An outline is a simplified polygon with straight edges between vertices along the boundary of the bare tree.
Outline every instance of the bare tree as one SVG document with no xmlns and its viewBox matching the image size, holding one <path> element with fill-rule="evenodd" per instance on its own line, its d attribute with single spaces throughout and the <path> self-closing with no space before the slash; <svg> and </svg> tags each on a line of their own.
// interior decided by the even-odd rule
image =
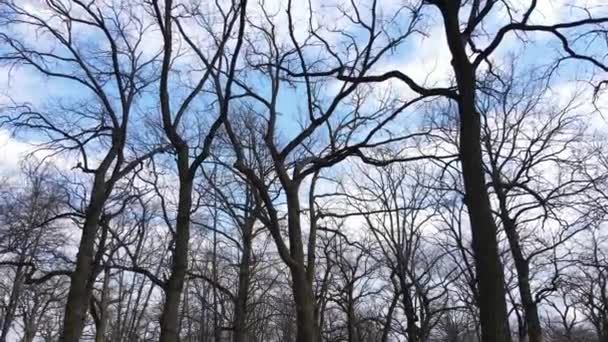
<svg viewBox="0 0 608 342">
<path fill-rule="evenodd" d="M 0 59 L 5 64 L 30 68 L 45 77 L 82 87 L 87 90 L 83 98 L 66 99 L 45 110 L 37 110 L 26 104 L 18 104 L 4 109 L 5 121 L 20 129 L 30 129 L 43 134 L 49 138 L 43 147 L 55 154 L 74 151 L 78 159 L 77 169 L 92 177 L 86 187 L 89 194 L 82 213 L 82 228 L 75 269 L 71 274 L 71 281 L 62 333 L 62 341 L 78 341 L 81 335 L 94 282 L 99 270 L 95 260 L 95 243 L 104 207 L 116 184 L 159 148 L 137 147 L 135 135 L 128 135 L 138 97 L 158 76 L 152 72 L 156 58 L 142 56 L 142 39 L 149 26 L 133 16 L 134 6 L 126 4 L 108 6 L 78 1 L 45 1 L 39 10 L 13 1 L 2 1 L 1 7 L 3 31 L 0 35 L 5 46 Z M 87 48 L 81 39 L 74 39 L 76 34 L 96 34 L 105 45 Z M 51 43 L 46 46 L 33 38 L 18 34 L 17 28 L 37 32 Z"/>
<path fill-rule="evenodd" d="M 410 77 L 398 70 L 388 72 L 378 76 L 352 77 L 339 74 L 337 78 L 357 83 L 386 81 L 393 78 L 401 80 L 417 93 L 429 96 L 443 96 L 456 102 L 459 125 L 459 148 L 466 202 L 471 226 L 473 246 L 479 290 L 479 303 L 483 340 L 500 342 L 511 340 L 505 295 L 503 267 L 500 259 L 497 235 L 498 230 L 493 218 L 490 199 L 487 191 L 483 163 L 481 136 L 482 128 L 480 116 L 477 109 L 478 80 L 484 66 L 493 67 L 492 56 L 498 48 L 504 44 L 505 38 L 510 32 L 541 32 L 550 34 L 561 42 L 564 54 L 559 60 L 572 59 L 588 62 L 602 70 L 606 70 L 606 65 L 594 55 L 584 55 L 575 51 L 577 38 L 588 36 L 593 37 L 604 32 L 608 19 L 599 12 L 594 16 L 593 10 L 583 9 L 583 19 L 550 25 L 535 25 L 530 22 L 531 16 L 537 12 L 537 1 L 532 0 L 521 7 L 493 0 L 456 1 L 440 0 L 425 1 L 439 10 L 447 44 L 452 58 L 452 67 L 456 85 L 452 88 L 430 88 L 419 85 Z M 493 19 L 498 10 L 505 10 L 508 14 L 506 24 L 499 24 L 498 29 L 490 33 L 484 29 L 484 23 Z M 572 34 L 568 34 L 576 29 L 580 30 Z"/>
<path fill-rule="evenodd" d="M 432 238 L 434 221 L 437 217 L 438 206 L 433 195 L 434 189 L 425 169 L 394 164 L 377 171 L 368 170 L 364 181 L 357 182 L 360 188 L 359 193 L 350 196 L 349 206 L 355 207 L 366 223 L 366 227 L 374 238 L 381 253 L 381 259 L 390 272 L 392 280 L 395 284 L 395 292 L 400 295 L 401 309 L 406 320 L 406 338 L 410 341 L 424 341 L 428 339 L 432 330 L 443 313 L 448 310 L 446 298 L 448 285 L 453 279 L 450 270 L 442 274 L 444 263 L 444 252 L 435 246 Z"/>
<path fill-rule="evenodd" d="M 240 139 L 230 120 L 226 122 L 226 129 L 235 150 L 237 169 L 244 174 L 262 203 L 266 212 L 261 222 L 269 229 L 281 258 L 289 268 L 296 307 L 297 327 L 297 341 L 311 341 L 320 339 L 313 290 L 315 268 L 317 225 L 318 218 L 315 213 L 314 189 L 321 170 L 328 168 L 351 156 L 367 158 L 362 151 L 382 144 L 406 140 L 410 136 L 384 137 L 379 141 L 374 140 L 377 132 L 381 132 L 396 116 L 416 100 L 403 104 L 383 103 L 376 109 L 366 112 L 362 110 L 368 93 L 357 91 L 357 85 L 341 84 L 333 94 L 324 94 L 323 90 L 332 79 L 329 73 L 319 70 L 325 59 L 336 61 L 342 69 L 346 65 L 338 56 L 339 45 L 334 45 L 321 35 L 326 32 L 332 33 L 331 27 L 317 27 L 310 21 L 310 31 L 300 38 L 292 1 L 286 4 L 287 37 L 280 37 L 275 29 L 280 18 L 262 5 L 261 21 L 252 23 L 255 30 L 248 39 L 249 63 L 258 76 L 270 85 L 270 94 L 261 91 L 253 82 L 238 81 L 244 98 L 240 106 L 257 116 L 264 118 L 264 124 L 260 130 L 268 154 L 272 158 L 273 171 L 278 179 L 279 186 L 286 203 L 286 220 L 282 220 L 277 204 L 272 198 L 271 185 L 256 175 L 251 169 L 246 153 L 248 148 Z M 352 44 L 348 51 L 356 54 L 356 65 L 350 68 L 352 75 L 363 76 L 388 51 L 411 34 L 417 18 L 417 8 L 413 8 L 402 16 L 411 23 L 409 28 L 392 33 L 388 28 L 396 18 L 382 18 L 377 15 L 378 8 L 374 1 L 369 10 L 352 2 L 348 10 L 339 8 L 342 18 L 351 21 L 366 33 L 367 41 L 362 43 L 346 38 L 347 44 Z M 278 116 L 281 109 L 278 102 L 282 89 L 293 85 L 303 95 L 301 104 L 304 115 L 301 129 L 293 136 L 284 141 L 279 135 Z M 305 180 L 310 180 L 308 209 L 303 208 L 300 198 L 300 190 Z M 308 243 L 304 237 L 304 226 L 301 216 L 305 209 L 308 213 Z M 308 56 L 318 50 L 318 46 L 326 47 L 321 58 L 311 60 Z M 353 117 L 343 116 L 345 110 L 355 115 Z M 287 228 L 287 244 L 284 237 L 283 227 Z M 364 10 L 368 13 L 364 19 L 359 13 Z M 314 9 L 306 17 L 311 21 Z"/>
<path fill-rule="evenodd" d="M 588 216 L 586 199 L 580 195 L 590 188 L 592 182 L 584 174 L 584 162 L 589 157 L 584 148 L 584 128 L 577 113 L 577 104 L 573 98 L 560 108 L 553 105 L 547 97 L 549 93 L 543 85 L 546 81 L 530 72 L 530 76 L 517 80 L 517 74 L 500 78 L 504 86 L 492 85 L 493 80 L 488 80 L 488 100 L 481 100 L 480 110 L 484 113 L 484 142 L 488 158 L 487 166 L 497 203 L 497 214 L 508 241 L 516 272 L 519 296 L 524 314 L 519 339 L 527 337 L 531 341 L 541 341 L 543 337 L 538 309 L 539 302 L 550 292 L 556 290 L 556 284 L 562 264 L 556 257 L 563 259 L 567 251 L 563 246 L 579 232 L 587 227 Z M 535 289 L 532 284 L 534 274 L 546 273 L 547 284 Z M 556 174 L 548 176 L 552 169 L 560 171 Z M 535 272 L 530 272 L 531 265 L 535 266 Z M 550 267 L 543 270 L 543 263 Z"/>
<path fill-rule="evenodd" d="M 0 0 L 0 66 L 10 81 L 37 82 L 51 90 L 26 104 L 18 86 L 8 85 L 0 106 L 0 142 L 10 146 L 0 157 L 24 150 L 41 160 L 17 175 L 0 160 L 0 208 L 0 340 L 46 341 L 323 342 L 419 342 L 602 341 L 608 338 L 605 223 L 608 194 L 605 126 L 601 116 L 606 67 L 607 8 L 601 3 L 563 1 L 557 15 L 543 18 L 547 2 L 483 0 L 411 0 L 387 2 L 359 0 L 297 1 L 197 0 L 54 0 L 32 1 Z M 415 64 L 419 44 L 431 45 L 439 51 L 441 74 L 419 72 L 430 63 Z"/>
<path fill-rule="evenodd" d="M 36 163 L 24 164 L 23 177 L 23 184 L 19 190 L 5 191 L 1 194 L 0 215 L 0 221 L 3 226 L 0 237 L 0 247 L 2 251 L 3 259 L 0 264 L 9 269 L 14 273 L 9 286 L 7 303 L 3 303 L 2 314 L 2 328 L 0 334 L 0 341 L 6 342 L 14 322 L 15 316 L 22 301 L 22 297 L 28 290 L 28 283 L 39 269 L 49 267 L 48 259 L 53 257 L 54 250 L 60 247 L 64 234 L 53 221 L 63 208 L 65 204 L 64 192 L 60 183 L 54 180 L 51 170 L 51 166 Z M 30 336 L 35 330 L 35 322 L 31 323 L 26 330 Z M 32 317 L 33 322 L 37 319 Z"/>
<path fill-rule="evenodd" d="M 192 188 L 197 171 L 210 154 L 213 138 L 228 114 L 232 90 L 233 79 L 237 70 L 239 53 L 243 40 L 247 0 L 230 2 L 225 13 L 219 2 L 217 5 L 223 19 L 217 32 L 204 16 L 199 16 L 197 6 L 176 10 L 179 5 L 170 0 L 161 2 L 154 0 L 152 4 L 153 14 L 162 34 L 163 47 L 162 54 L 162 65 L 160 73 L 159 96 L 162 128 L 175 153 L 179 184 L 179 188 L 174 236 L 171 275 L 165 284 L 165 302 L 161 319 L 161 341 L 178 341 L 178 329 L 179 305 L 188 265 L 188 247 L 190 240 L 190 218 L 192 207 Z M 175 39 L 182 38 L 202 63 L 205 70 L 193 87 L 175 108 L 171 103 L 170 78 L 174 59 L 182 52 L 174 50 Z M 200 140 L 190 141 L 187 135 L 187 115 L 198 96 L 207 84 L 217 92 L 218 107 L 213 109 L 217 114 L 217 118 L 209 124 L 208 133 L 198 132 L 205 135 L 201 145 L 196 145 Z M 180 21 L 190 17 L 196 25 L 196 19 L 202 20 L 202 28 L 209 31 L 213 39 L 211 52 L 207 53 L 198 46 L 198 42 L 191 38 Z M 235 31 L 237 32 L 234 50 L 229 53 L 229 44 Z M 224 72 L 228 75 L 225 84 L 220 76 Z M 178 29 L 178 35 L 173 34 L 174 28 Z"/>
</svg>

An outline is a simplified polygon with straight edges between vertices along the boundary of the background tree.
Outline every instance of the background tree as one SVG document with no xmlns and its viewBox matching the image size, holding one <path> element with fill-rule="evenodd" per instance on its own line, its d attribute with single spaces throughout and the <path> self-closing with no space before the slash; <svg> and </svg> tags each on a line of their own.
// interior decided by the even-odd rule
<svg viewBox="0 0 608 342">
<path fill-rule="evenodd" d="M 606 190 L 606 125 L 602 117 L 608 8 L 601 3 L 479 0 L 333 1 L 160 1 L 0 0 L 0 69 L 0 145 L 0 210 L 0 338 L 7 341 L 294 341 L 463 342 L 524 340 L 537 341 L 598 341 L 606 338 L 607 311 L 604 298 Z M 39 159 L 18 173 L 7 157 L 22 153 Z"/>
</svg>

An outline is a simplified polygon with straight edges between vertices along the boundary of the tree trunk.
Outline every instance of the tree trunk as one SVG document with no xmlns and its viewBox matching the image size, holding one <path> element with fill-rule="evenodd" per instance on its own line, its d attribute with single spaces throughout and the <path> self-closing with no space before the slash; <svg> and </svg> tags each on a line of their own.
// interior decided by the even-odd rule
<svg viewBox="0 0 608 342">
<path fill-rule="evenodd" d="M 24 270 L 24 266 L 19 265 L 15 272 L 15 276 L 13 284 L 11 289 L 8 306 L 2 322 L 2 330 L 0 334 L 0 342 L 6 342 L 8 334 L 12 325 L 19 298 L 21 294 L 21 287 L 22 287 L 25 274 Z M 21 261 L 22 263 L 24 258 L 23 257 Z"/>
<path fill-rule="evenodd" d="M 160 342 L 178 342 L 179 338 L 179 329 L 178 325 L 179 321 L 179 306 L 185 278 L 188 266 L 188 255 L 190 228 L 190 214 L 192 203 L 192 179 L 186 174 L 187 166 L 187 150 L 182 150 L 178 155 L 179 161 L 185 165 L 180 168 L 180 180 L 179 199 L 175 229 L 175 238 L 173 255 L 171 269 L 171 274 L 165 286 L 165 300 L 161 316 L 161 323 Z"/>
<path fill-rule="evenodd" d="M 497 229 L 492 213 L 483 170 L 481 144 L 480 138 L 481 132 L 480 118 L 475 108 L 475 93 L 476 83 L 475 70 L 468 58 L 465 46 L 465 42 L 460 32 L 459 15 L 460 3 L 455 1 L 442 1 L 439 6 L 442 14 L 446 33 L 447 41 L 452 57 L 452 63 L 456 78 L 459 95 L 458 102 L 458 107 L 460 119 L 460 155 L 466 196 L 465 201 L 467 206 L 471 226 L 478 287 L 479 287 L 479 303 L 482 338 L 483 342 L 511 342 L 505 295 L 503 267 L 500 259 L 497 238 Z"/>
<path fill-rule="evenodd" d="M 308 282 L 305 270 L 299 267 L 296 270 L 292 268 L 291 272 L 292 276 L 292 286 L 294 299 L 296 306 L 296 321 L 297 327 L 296 342 L 315 342 L 318 336 L 317 332 L 318 329 L 314 313 L 315 302 L 312 287 Z"/>
<path fill-rule="evenodd" d="M 402 275 L 399 277 L 402 295 L 402 301 L 407 322 L 406 329 L 407 336 L 408 338 L 408 342 L 420 342 L 420 329 L 417 324 L 418 318 L 415 311 L 409 289 L 410 289 Z"/>
<path fill-rule="evenodd" d="M 101 296 L 101 300 L 99 306 L 99 322 L 96 328 L 95 342 L 105 342 L 106 338 L 105 339 L 106 334 L 108 319 L 108 301 L 109 292 L 108 288 L 109 280 L 109 270 L 106 269 L 105 272 L 103 283 Z"/>
<path fill-rule="evenodd" d="M 96 174 L 90 202 L 87 210 L 78 251 L 76 258 L 76 267 L 71 276 L 70 287 L 67 300 L 61 338 L 61 342 L 79 342 L 83 330 L 94 283 L 94 247 L 100 218 L 106 198 L 106 185 L 104 179 L 104 173 L 101 172 Z"/>
<path fill-rule="evenodd" d="M 296 319 L 297 327 L 296 342 L 315 342 L 318 338 L 318 325 L 316 320 L 315 309 L 316 304 L 312 286 L 312 278 L 308 276 L 307 268 L 314 267 L 314 265 L 305 266 L 304 248 L 303 246 L 300 215 L 301 214 L 298 190 L 300 183 L 296 182 L 286 186 L 285 185 L 288 210 L 288 222 L 290 254 L 295 263 L 290 266 L 292 281 L 292 287 L 294 299 L 296 306 Z"/>
<path fill-rule="evenodd" d="M 347 317 L 348 337 L 348 342 L 360 342 L 360 340 L 356 322 L 356 316 L 353 298 L 353 286 L 349 284 L 348 289 Z"/>
<path fill-rule="evenodd" d="M 37 323 L 35 322 L 27 322 L 24 326 L 24 330 L 23 335 L 22 342 L 34 342 L 36 336 L 37 328 Z"/>
<path fill-rule="evenodd" d="M 608 317 L 605 313 L 601 312 L 600 314 L 599 312 L 600 317 L 598 317 L 596 328 L 598 338 L 598 342 L 608 342 Z"/>
<path fill-rule="evenodd" d="M 251 253 L 252 241 L 252 224 L 246 222 L 243 226 L 243 245 L 242 258 L 239 267 L 239 275 L 237 295 L 235 302 L 234 318 L 233 323 L 234 329 L 233 342 L 247 342 L 247 335 L 248 337 L 246 326 L 248 293 L 250 282 Z"/>
<path fill-rule="evenodd" d="M 393 298 L 390 305 L 388 309 L 386 320 L 383 327 L 382 332 L 381 342 L 388 342 L 389 334 L 391 330 L 392 317 L 395 309 L 398 303 L 399 297 L 399 293 L 398 293 L 395 288 L 395 294 L 394 292 Z"/>
<path fill-rule="evenodd" d="M 493 164 L 492 175 L 495 190 L 498 198 L 501 218 L 506 235 L 509 243 L 512 256 L 516 267 L 518 282 L 518 288 L 524 312 L 524 321 L 528 338 L 528 342 L 543 342 L 542 328 L 538 313 L 537 305 L 533 298 L 530 286 L 529 271 L 529 265 L 522 251 L 518 234 L 516 224 L 510 216 L 508 211 L 506 194 L 501 186 L 502 182 Z"/>
<path fill-rule="evenodd" d="M 214 283 L 217 284 L 218 282 L 217 259 L 217 223 L 218 219 L 217 214 L 217 202 L 215 199 L 214 204 L 213 233 L 213 237 L 212 274 Z M 218 296 L 217 287 L 213 285 L 212 289 L 213 297 L 213 324 L 214 342 L 220 342 L 221 338 L 221 329 L 219 321 L 219 310 L 218 306 L 219 300 Z"/>
<path fill-rule="evenodd" d="M 41 306 L 38 304 L 42 304 L 36 300 L 34 300 L 33 310 L 24 313 L 23 318 L 23 333 L 22 342 L 34 342 L 38 331 L 38 327 L 42 317 L 44 313 L 48 307 L 49 302 Z M 36 310 L 41 310 L 37 313 Z"/>
</svg>

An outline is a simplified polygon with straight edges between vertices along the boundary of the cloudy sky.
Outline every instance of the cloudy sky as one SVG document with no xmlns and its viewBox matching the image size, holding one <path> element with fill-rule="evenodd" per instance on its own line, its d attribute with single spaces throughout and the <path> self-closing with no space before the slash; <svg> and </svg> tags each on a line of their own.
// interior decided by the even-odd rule
<svg viewBox="0 0 608 342">
<path fill-rule="evenodd" d="M 373 73 L 379 73 L 390 70 L 399 70 L 407 74 L 420 84 L 447 86 L 453 77 L 444 33 L 435 8 L 427 6 L 423 10 L 423 20 L 420 24 L 421 33 L 413 35 L 393 53 L 386 56 Z M 68 99 L 84 98 L 86 93 L 82 86 L 72 82 L 46 78 L 31 68 L 4 64 L 0 66 L 0 103 L 4 106 L 20 103 L 27 103 L 34 107 L 43 107 L 61 98 Z M 552 62 L 558 54 L 559 42 L 548 34 L 535 33 L 518 36 L 510 34 L 502 46 L 492 57 L 498 65 L 516 56 L 521 71 L 536 65 L 545 66 Z M 312 0 L 310 5 L 303 1 L 294 1 L 293 12 L 295 16 L 296 37 L 304 38 L 310 23 L 309 12 L 314 13 L 312 23 L 338 32 L 327 33 L 327 39 L 340 42 L 340 32 L 357 34 L 357 28 L 340 13 L 340 9 L 352 14 L 347 2 Z M 586 14 L 583 8 L 591 9 L 596 13 L 608 13 L 608 7 L 603 0 L 540 0 L 530 22 L 536 24 L 550 24 L 584 18 Z M 44 137 L 28 135 L 11 135 L 5 126 L 0 131 L 0 174 L 5 175 L 14 174 L 22 157 L 32 149 L 32 143 L 44 142 Z M 553 91 L 564 96 L 585 89 L 584 95 L 589 97 L 593 94 L 586 82 L 591 79 L 591 68 L 565 63 L 553 82 Z M 282 112 L 282 124 L 286 132 L 297 131 L 299 117 L 293 117 L 293 109 L 301 95 L 297 89 L 285 92 L 279 101 Z M 273 0 L 264 2 L 267 13 L 276 13 L 275 23 L 279 37 L 287 41 L 289 37 L 286 9 L 286 1 Z M 13 34 L 17 34 L 39 48 L 53 49 L 54 45 L 48 37 L 26 26 L 14 26 L 7 28 Z M 151 56 L 163 46 L 157 29 L 153 28 L 146 32 L 141 49 L 142 54 Z M 390 91 L 396 98 L 409 96 L 410 90 L 399 81 L 391 81 L 375 86 L 374 92 L 381 96 Z M 499 7 L 482 26 L 490 35 L 507 22 L 507 13 Z M 381 15 L 387 18 L 394 16 L 406 1 L 400 0 L 380 0 L 378 8 Z M 44 17 L 49 17 L 41 0 L 20 0 L 20 4 L 26 9 Z M 261 0 L 250 2 L 249 15 L 252 22 L 262 22 Z M 99 38 L 98 33 L 81 26 L 77 31 L 81 42 L 94 41 Z M 597 42 L 577 47 L 593 54 L 601 54 L 607 47 Z M 193 29 L 190 33 L 199 41 L 205 41 L 205 33 Z M 513 4 L 523 9 L 530 1 L 512 0 Z M 137 13 L 145 22 L 151 22 L 151 18 L 142 11 Z M 604 124 L 603 116 L 597 115 L 595 125 L 599 127 Z M 481 35 L 477 41 L 481 46 L 488 41 Z M 362 8 L 368 7 L 369 1 L 358 1 Z M 599 108 L 608 105 L 607 101 L 600 98 Z M 188 65 L 191 61 L 186 55 L 181 62 Z M 156 96 L 152 91 L 150 102 L 155 101 Z M 595 79 L 606 76 L 595 73 Z"/>
</svg>

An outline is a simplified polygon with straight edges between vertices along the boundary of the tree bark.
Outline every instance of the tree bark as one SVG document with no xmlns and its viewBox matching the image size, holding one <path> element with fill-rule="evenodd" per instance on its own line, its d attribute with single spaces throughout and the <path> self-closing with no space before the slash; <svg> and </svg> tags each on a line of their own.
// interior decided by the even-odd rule
<svg viewBox="0 0 608 342">
<path fill-rule="evenodd" d="M 239 267 L 239 274 L 237 296 L 235 302 L 234 318 L 233 321 L 234 329 L 233 342 L 247 342 L 248 335 L 246 327 L 248 294 L 249 294 L 251 260 L 252 238 L 252 225 L 253 221 L 247 222 L 243 225 L 243 245 L 242 258 Z"/>
<path fill-rule="evenodd" d="M 161 316 L 161 325 L 160 342 L 179 342 L 179 306 L 185 278 L 188 266 L 188 254 L 190 230 L 190 213 L 192 205 L 192 189 L 193 183 L 191 178 L 187 172 L 188 168 L 188 159 L 187 148 L 178 153 L 178 163 L 183 164 L 180 168 L 179 198 L 175 228 L 175 235 L 174 248 L 171 269 L 171 274 L 165 286 L 165 300 Z"/>
<path fill-rule="evenodd" d="M 504 229 L 507 237 L 517 273 L 518 284 L 518 288 L 524 312 L 524 321 L 528 338 L 528 342 L 543 342 L 543 337 L 541 323 L 539 318 L 537 305 L 533 298 L 530 286 L 529 267 L 528 260 L 524 257 L 515 221 L 510 217 L 507 205 L 507 198 L 505 192 L 501 186 L 502 182 L 493 165 L 492 166 L 492 177 L 500 208 L 500 214 Z"/>
<path fill-rule="evenodd" d="M 410 286 L 407 285 L 406 280 L 403 275 L 399 275 L 399 279 L 401 288 L 402 296 L 402 302 L 404 309 L 404 313 L 406 317 L 407 322 L 406 327 L 406 331 L 408 339 L 408 342 L 420 342 L 420 329 L 417 324 L 418 318 L 413 305 L 411 296 L 410 291 Z"/>
<path fill-rule="evenodd" d="M 399 294 L 398 292 L 394 292 L 393 298 L 390 305 L 388 309 L 386 320 L 383 327 L 382 332 L 381 342 L 388 342 L 389 335 L 391 330 L 391 324 L 394 312 L 397 305 L 398 304 Z M 397 289 L 394 290 L 397 291 Z"/>
<path fill-rule="evenodd" d="M 24 270 L 24 266 L 19 265 L 15 272 L 15 276 L 9 299 L 9 303 L 2 321 L 2 330 L 0 334 L 0 342 L 6 342 L 8 334 L 12 325 L 12 324 L 17 306 L 17 303 L 21 294 L 21 290 L 25 274 Z"/>
<path fill-rule="evenodd" d="M 604 315 L 602 312 L 602 316 L 600 326 L 598 329 L 598 332 L 599 342 L 608 342 L 608 318 L 605 313 Z"/>
<path fill-rule="evenodd" d="M 106 269 L 104 277 L 99 308 L 99 321 L 96 327 L 95 342 L 105 342 L 106 340 L 108 318 L 108 314 L 109 292 L 108 288 L 109 282 L 109 270 Z"/>
<path fill-rule="evenodd" d="M 460 120 L 460 143 L 459 150 L 466 196 L 465 200 L 468 210 L 471 228 L 478 286 L 479 290 L 479 303 L 482 338 L 483 342 L 510 342 L 511 338 L 505 296 L 503 267 L 500 259 L 497 238 L 497 229 L 492 213 L 483 170 L 481 144 L 480 138 L 481 134 L 480 118 L 475 108 L 476 102 L 475 96 L 476 82 L 475 69 L 467 56 L 464 37 L 460 34 L 459 16 L 460 2 L 447 0 L 437 3 L 443 17 L 447 41 L 452 57 L 452 64 L 456 79 L 459 94 L 458 103 L 458 108 Z"/>
<path fill-rule="evenodd" d="M 318 336 L 317 332 L 318 329 L 314 313 L 315 302 L 311 285 L 307 282 L 306 272 L 302 269 L 298 267 L 297 271 L 292 268 L 292 286 L 294 299 L 296 306 L 296 321 L 297 327 L 296 342 L 315 342 Z"/>
<path fill-rule="evenodd" d="M 213 236 L 212 263 L 212 274 L 214 283 L 217 284 L 218 282 L 217 259 L 217 219 L 218 221 L 217 212 L 217 200 L 214 200 Z M 221 327 L 219 321 L 219 312 L 218 304 L 219 300 L 217 290 L 217 286 L 212 286 L 213 300 L 213 324 L 214 342 L 220 342 L 221 338 Z"/>
<path fill-rule="evenodd" d="M 354 305 L 353 294 L 353 286 L 349 284 L 347 291 L 348 291 L 347 308 L 347 316 L 348 338 L 348 342 L 360 342 L 359 333 L 356 322 L 356 314 Z"/>
<path fill-rule="evenodd" d="M 95 180 L 91 196 L 90 204 L 87 209 L 86 216 L 82 231 L 82 234 L 76 259 L 76 268 L 72 273 L 65 313 L 61 338 L 61 342 L 79 342 L 83 330 L 89 303 L 92 293 L 94 278 L 94 247 L 100 218 L 106 198 L 106 184 L 104 180 L 105 172 L 98 172 L 95 176 Z"/>
<path fill-rule="evenodd" d="M 22 340 L 22 342 L 33 342 L 36 337 L 37 327 L 37 322 L 27 322 L 24 326 L 24 332 Z"/>
<path fill-rule="evenodd" d="M 312 278 L 308 276 L 307 268 L 314 267 L 314 265 L 305 266 L 304 259 L 305 261 L 301 227 L 299 193 L 298 195 L 299 183 L 296 182 L 286 187 L 286 191 L 288 211 L 288 224 L 290 248 L 290 254 L 295 263 L 290 266 L 292 281 L 292 287 L 294 299 L 296 306 L 296 319 L 297 327 L 296 342 L 313 342 L 317 340 L 318 336 L 318 326 L 315 313 L 315 299 L 312 286 Z"/>
</svg>

